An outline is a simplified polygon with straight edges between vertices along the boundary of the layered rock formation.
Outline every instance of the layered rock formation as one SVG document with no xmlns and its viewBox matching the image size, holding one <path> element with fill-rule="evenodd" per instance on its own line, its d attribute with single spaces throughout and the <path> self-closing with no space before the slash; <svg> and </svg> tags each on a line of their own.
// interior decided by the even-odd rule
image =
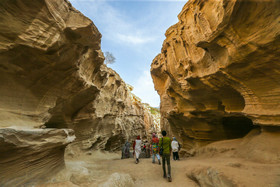
<svg viewBox="0 0 280 187">
<path fill-rule="evenodd" d="M 190 0 L 183 8 L 178 17 L 180 21 L 167 30 L 161 53 L 152 61 L 151 72 L 156 89 L 160 95 L 161 101 L 162 126 L 179 139 L 183 146 L 182 154 L 195 157 L 186 164 L 186 175 L 199 186 L 279 186 L 279 179 L 280 149 L 278 145 L 280 134 L 280 63 L 280 2 L 275 0 L 268 1 L 218 0 L 213 1 L 199 0 Z"/>
<path fill-rule="evenodd" d="M 275 126 L 277 129 L 280 125 L 280 67 L 279 63 L 280 55 L 280 4 L 277 0 L 265 1 L 235 1 L 222 0 L 216 1 L 190 0 L 184 7 L 178 17 L 180 21 L 167 30 L 161 53 L 152 61 L 151 72 L 155 86 L 161 98 L 162 126 L 178 137 L 185 149 L 189 150 L 193 148 L 213 141 L 244 137 L 254 126 Z"/>
<path fill-rule="evenodd" d="M 60 168 L 65 164 L 63 159 L 65 146 L 74 140 L 75 133 L 76 139 L 73 147 L 81 149 L 96 149 L 115 150 L 122 146 L 125 140 L 129 140 L 139 134 L 145 137 L 146 131 L 144 126 L 150 126 L 151 114 L 146 114 L 144 107 L 130 92 L 130 88 L 125 84 L 117 73 L 103 65 L 104 57 L 100 47 L 101 35 L 91 20 L 82 15 L 79 11 L 75 10 L 67 0 L 46 0 L 30 1 L 20 0 L 16 1 L 2 0 L 0 4 L 0 95 L 0 135 L 1 169 L 1 184 L 19 185 L 18 181 L 25 183 L 38 180 L 56 172 Z M 33 130 L 42 128 L 46 130 Z M 73 129 L 74 133 L 70 130 L 64 129 Z M 20 180 L 23 176 L 25 180 Z"/>
<path fill-rule="evenodd" d="M 1 166 L 0 175 L 0 186 L 21 186 L 25 185 L 32 186 L 35 182 L 44 181 L 48 179 L 50 172 L 55 174 L 59 171 L 64 168 L 64 150 L 66 145 L 72 142 L 75 138 L 73 130 L 59 129 L 42 129 L 22 130 L 8 129 L 0 129 L 0 168 Z"/>
</svg>

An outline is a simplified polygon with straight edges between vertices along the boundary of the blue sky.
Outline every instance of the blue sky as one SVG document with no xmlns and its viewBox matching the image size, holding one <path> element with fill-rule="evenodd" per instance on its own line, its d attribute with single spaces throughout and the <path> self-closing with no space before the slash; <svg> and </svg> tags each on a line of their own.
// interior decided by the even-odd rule
<svg viewBox="0 0 280 187">
<path fill-rule="evenodd" d="M 154 89 L 154 86 L 150 74 L 150 66 L 153 59 L 159 52 L 160 54 L 162 44 L 165 38 L 164 33 L 169 27 L 178 22 L 177 16 L 187 1 L 177 0 L 124 0 L 120 1 L 114 0 L 70 0 L 73 6 L 92 20 L 102 34 L 101 47 L 103 52 L 109 51 L 115 56 L 116 60 L 115 64 L 108 65 L 113 69 L 121 76 L 124 81 L 134 87 L 133 93 L 142 99 L 142 102 L 148 103 L 152 106 L 156 107 L 159 106 L 160 100 L 158 95 Z"/>
</svg>

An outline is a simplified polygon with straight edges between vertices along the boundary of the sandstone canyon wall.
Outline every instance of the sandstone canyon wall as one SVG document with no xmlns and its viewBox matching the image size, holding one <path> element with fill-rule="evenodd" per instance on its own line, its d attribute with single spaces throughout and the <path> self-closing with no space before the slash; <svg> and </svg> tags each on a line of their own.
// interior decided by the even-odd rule
<svg viewBox="0 0 280 187">
<path fill-rule="evenodd" d="M 193 156 L 186 165 L 185 175 L 199 186 L 213 186 L 217 187 L 240 186 L 279 186 L 280 149 L 278 145 L 280 138 L 280 26 L 280 4 L 278 0 L 261 1 L 255 0 L 251 1 L 241 0 L 191 0 L 186 3 L 178 17 L 180 21 L 166 31 L 166 37 L 160 54 L 155 57 L 151 66 L 151 72 L 155 86 L 161 98 L 161 127 L 169 131 L 170 135 L 175 135 L 184 148 L 179 153 L 186 156 Z"/>
<path fill-rule="evenodd" d="M 64 150 L 66 145 L 74 141 L 73 147 L 85 150 L 94 149 L 115 150 L 122 146 L 121 144 L 139 134 L 145 136 L 147 132 L 145 127 L 154 126 L 151 114 L 147 112 L 141 102 L 131 93 L 131 89 L 125 83 L 118 74 L 103 64 L 104 57 L 100 47 L 101 35 L 95 25 L 78 11 L 66 0 L 40 0 L 32 1 L 18 0 L 14 1 L 2 0 L 0 4 L 0 125 L 0 186 L 4 185 L 16 186 L 34 182 L 38 180 L 44 180 L 50 174 L 54 174 L 64 166 Z"/>
<path fill-rule="evenodd" d="M 180 21 L 166 31 L 166 38 L 163 44 L 161 52 L 152 62 L 151 71 L 155 87 L 161 98 L 162 126 L 176 136 L 183 143 L 183 147 L 187 151 L 214 141 L 244 137 L 252 128 L 261 127 L 262 131 L 274 133 L 279 132 L 280 128 L 280 52 L 280 3 L 276 0 L 267 1 L 219 0 L 212 1 L 200 0 L 190 0 L 183 8 L 178 17 Z M 276 127 L 271 130 L 271 126 Z"/>
</svg>

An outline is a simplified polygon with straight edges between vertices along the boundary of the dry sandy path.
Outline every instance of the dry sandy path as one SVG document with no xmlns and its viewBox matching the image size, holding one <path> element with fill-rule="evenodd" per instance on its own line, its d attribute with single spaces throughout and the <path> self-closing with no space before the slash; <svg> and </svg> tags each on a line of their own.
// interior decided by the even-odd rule
<svg viewBox="0 0 280 187">
<path fill-rule="evenodd" d="M 66 159 L 66 170 L 63 171 L 53 179 L 51 183 L 43 185 L 40 185 L 40 187 L 53 187 L 74 186 L 89 187 L 102 186 L 102 184 L 106 183 L 106 187 L 116 186 L 117 185 L 108 185 L 106 182 L 111 179 L 109 178 L 114 174 L 122 175 L 126 176 L 130 175 L 132 179 L 133 185 L 124 185 L 122 184 L 117 186 L 123 186 L 150 187 L 154 186 L 161 187 L 169 186 L 184 187 L 196 187 L 197 185 L 191 180 L 187 177 L 185 172 L 186 168 L 187 160 L 171 161 L 171 168 L 172 182 L 169 182 L 165 179 L 163 177 L 162 165 L 154 164 L 152 162 L 152 158 L 146 158 L 140 159 L 140 164 L 135 164 L 134 158 L 124 159 L 120 159 L 120 154 L 95 151 L 90 154 L 92 155 L 83 155 L 75 158 L 69 159 L 71 158 Z"/>
<path fill-rule="evenodd" d="M 195 157 L 178 161 L 171 160 L 171 173 L 173 181 L 169 182 L 163 178 L 162 166 L 157 164 L 152 164 L 152 159 L 150 158 L 140 159 L 140 164 L 135 164 L 134 159 L 120 159 L 121 154 L 95 151 L 86 155 L 82 155 L 66 159 L 66 169 L 54 178 L 50 183 L 38 186 L 39 187 L 78 187 L 76 186 L 85 187 L 150 187 L 154 186 L 159 187 L 171 186 L 178 187 L 197 187 L 198 185 L 192 180 L 188 178 L 187 174 L 198 178 L 202 186 L 234 186 L 251 187 L 252 185 L 256 187 L 276 187 L 280 186 L 280 164 L 268 164 L 252 162 L 240 158 L 206 157 Z"/>
<path fill-rule="evenodd" d="M 165 179 L 163 177 L 162 165 L 153 164 L 151 158 L 141 159 L 139 164 L 135 164 L 134 159 L 130 159 L 116 160 L 109 160 L 101 163 L 109 172 L 115 173 L 114 172 L 130 174 L 134 181 L 136 186 L 173 186 L 184 186 L 191 187 L 196 186 L 194 182 L 189 179 L 186 175 L 185 168 L 186 164 L 183 164 L 186 160 L 175 161 L 171 160 L 171 168 L 172 182 L 169 182 Z"/>
</svg>

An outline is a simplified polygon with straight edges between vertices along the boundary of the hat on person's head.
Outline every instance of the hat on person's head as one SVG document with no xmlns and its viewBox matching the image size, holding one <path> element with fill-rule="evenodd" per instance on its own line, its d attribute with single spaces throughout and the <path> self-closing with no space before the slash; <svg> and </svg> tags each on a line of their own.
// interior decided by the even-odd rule
<svg viewBox="0 0 280 187">
<path fill-rule="evenodd" d="M 140 138 L 139 134 L 137 137 L 138 141 Z"/>
<path fill-rule="evenodd" d="M 173 136 L 173 140 L 176 140 L 175 136 L 174 138 Z"/>
</svg>

